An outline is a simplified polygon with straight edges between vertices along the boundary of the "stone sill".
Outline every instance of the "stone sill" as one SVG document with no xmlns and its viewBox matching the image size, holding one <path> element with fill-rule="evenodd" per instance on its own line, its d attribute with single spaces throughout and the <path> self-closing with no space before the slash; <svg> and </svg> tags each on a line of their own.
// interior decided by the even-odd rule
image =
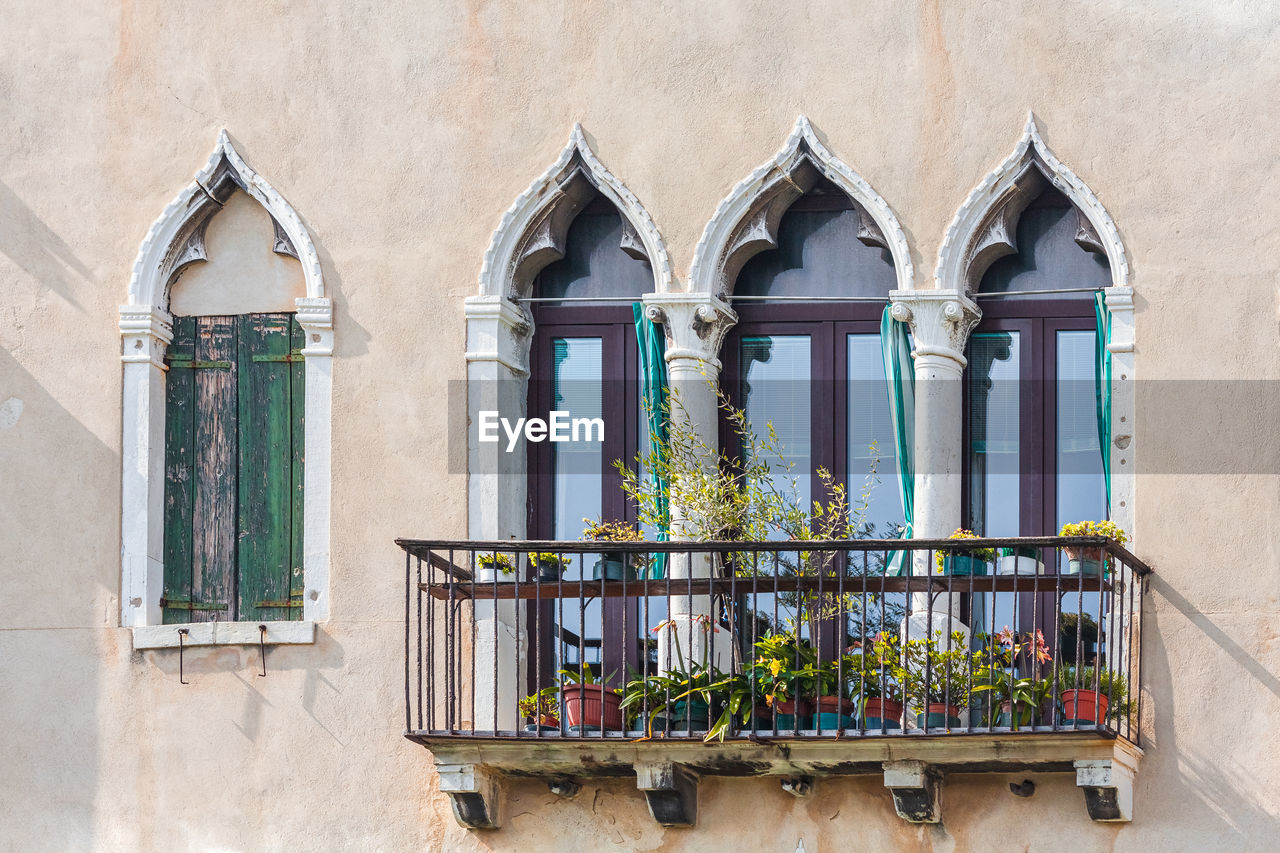
<svg viewBox="0 0 1280 853">
<path fill-rule="evenodd" d="M 651 740 L 464 736 L 412 731 L 405 736 L 432 751 L 443 791 L 451 795 L 457 820 L 469 828 L 494 828 L 501 824 L 501 780 L 509 777 L 544 778 L 556 794 L 570 795 L 578 789 L 577 777 L 635 777 L 655 819 L 667 826 L 690 826 L 696 822 L 696 786 L 701 776 L 777 777 L 786 791 L 801 797 L 811 792 L 815 777 L 846 775 L 881 775 L 893 794 L 898 815 L 911 822 L 928 823 L 940 821 L 939 781 L 945 774 L 993 772 L 1075 772 L 1090 818 L 1101 821 L 1129 821 L 1132 813 L 1132 782 L 1143 751 L 1102 728 L 1076 731 L 986 732 L 919 735 L 906 734 L 842 737 L 784 737 L 704 743 L 697 739 Z"/>
<path fill-rule="evenodd" d="M 241 645 L 257 645 L 261 642 L 269 646 L 315 643 L 316 622 L 312 621 L 274 621 L 260 622 L 248 621 L 244 622 L 207 622 L 133 627 L 133 649 L 139 650 L 204 646 Z M 265 639 L 261 635 L 259 625 L 266 625 Z M 183 628 L 188 632 L 184 638 L 178 632 Z"/>
</svg>

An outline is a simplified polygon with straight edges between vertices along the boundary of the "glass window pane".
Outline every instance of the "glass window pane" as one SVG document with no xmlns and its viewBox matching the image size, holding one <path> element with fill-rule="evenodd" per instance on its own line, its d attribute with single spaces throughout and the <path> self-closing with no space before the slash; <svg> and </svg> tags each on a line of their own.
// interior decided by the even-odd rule
<svg viewBox="0 0 1280 853">
<path fill-rule="evenodd" d="M 1057 335 L 1056 430 L 1056 486 L 1057 524 L 1086 520 L 1100 520 L 1106 517 L 1106 499 L 1101 455 L 1098 443 L 1095 371 L 1095 333 L 1091 331 L 1059 331 Z"/>
<path fill-rule="evenodd" d="M 969 516 L 965 525 L 978 534 L 996 537 L 1020 535 L 1019 493 L 1020 371 L 1019 337 L 1017 332 L 993 332 L 973 335 L 970 342 L 968 396 Z"/>
<path fill-rule="evenodd" d="M 810 387 L 811 374 L 810 341 L 809 336 L 775 336 L 743 337 L 741 344 L 741 381 L 743 405 L 749 423 L 756 436 L 765 436 L 771 423 L 777 436 L 782 455 L 767 459 L 778 488 L 789 491 L 794 478 L 794 496 L 806 505 L 810 500 L 810 478 L 812 473 Z M 784 596 L 763 594 L 754 599 L 759 633 L 784 627 L 797 615 Z M 772 557 L 761 553 L 759 568 L 762 573 L 772 571 Z M 791 464 L 791 472 L 787 471 L 782 457 Z M 786 538 L 778 533 L 774 538 Z"/>
<path fill-rule="evenodd" d="M 898 538 L 905 522 L 901 500 L 895 438 L 890 414 L 880 334 L 852 334 L 847 336 L 848 409 L 847 416 L 847 467 L 846 478 L 852 523 L 857 524 L 860 511 L 863 518 L 861 528 L 854 533 L 855 538 Z M 885 630 L 896 631 L 905 611 L 906 595 L 890 593 L 881 602 L 877 595 L 871 595 L 848 615 L 849 639 L 865 639 Z M 886 554 L 850 552 L 850 574 L 877 576 L 885 571 Z M 868 476 L 874 463 L 876 471 L 864 512 L 860 507 L 862 493 L 868 486 Z"/>
<path fill-rule="evenodd" d="M 555 540 L 574 540 L 581 536 L 584 518 L 596 519 L 601 511 L 603 447 L 600 442 L 587 440 L 583 434 L 578 441 L 552 443 L 554 508 L 552 533 Z M 600 338 L 556 338 L 552 341 L 554 358 L 554 385 L 553 410 L 568 411 L 570 418 L 602 418 L 602 342 Z M 584 646 L 583 655 L 587 662 L 598 662 L 600 658 L 601 606 L 598 599 L 590 601 L 581 613 L 575 599 L 565 599 L 555 614 L 556 622 L 566 630 L 582 637 Z M 590 578 L 594 555 L 575 555 L 565 572 L 565 579 Z M 557 667 L 579 663 L 579 649 L 576 642 L 556 643 L 560 656 Z"/>
<path fill-rule="evenodd" d="M 786 461 L 791 463 L 798 498 L 807 504 L 810 499 L 810 476 L 812 472 L 810 388 L 811 371 L 810 340 L 807 335 L 745 337 L 741 341 L 742 387 L 743 404 L 748 421 L 757 436 L 766 436 L 769 423 L 773 426 Z M 782 459 L 776 456 L 768 460 L 776 478 L 783 483 L 789 478 Z"/>
</svg>

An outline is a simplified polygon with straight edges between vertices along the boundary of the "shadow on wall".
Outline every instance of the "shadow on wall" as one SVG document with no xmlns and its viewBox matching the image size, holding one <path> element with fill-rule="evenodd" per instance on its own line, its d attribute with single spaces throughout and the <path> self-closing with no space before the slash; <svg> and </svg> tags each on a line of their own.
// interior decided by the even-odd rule
<svg viewBox="0 0 1280 853">
<path fill-rule="evenodd" d="M 43 286 L 53 290 L 78 309 L 84 310 L 74 294 L 79 285 L 92 280 L 91 272 L 75 255 L 65 241 L 47 226 L 4 182 L 0 180 L 0 253 L 9 258 Z"/>
<path fill-rule="evenodd" d="M 113 632 L 103 630 L 118 624 L 119 542 L 118 486 L 120 456 L 85 427 L 78 416 L 53 397 L 7 348 L 0 348 L 0 476 L 11 489 L 0 501 L 0 540 L 6 548 L 0 571 L 0 658 L 5 664 L 0 685 L 0 749 L 5 769 L 0 776 L 0 824 L 7 839 L 26 839 L 48 849 L 90 849 L 96 837 L 96 804 L 102 763 L 99 720 L 102 662 L 112 657 Z M 108 385 L 99 401 L 79 401 L 84 405 L 119 406 L 115 385 Z"/>
<path fill-rule="evenodd" d="M 1161 630 L 1161 616 L 1149 598 L 1144 618 L 1143 678 L 1148 690 L 1146 713 L 1153 714 L 1143 733 L 1145 754 L 1139 774 L 1134 807 L 1136 820 L 1158 827 L 1173 843 L 1188 843 L 1190 830 L 1207 846 L 1213 838 L 1222 849 L 1269 850 L 1280 831 L 1280 819 L 1258 795 L 1275 790 L 1260 773 L 1265 767 L 1261 758 L 1251 767 L 1242 767 L 1237 758 L 1251 749 L 1242 734 L 1246 717 L 1262 709 L 1249 706 L 1249 697 L 1260 695 L 1252 686 L 1235 692 L 1225 688 L 1212 696 L 1221 700 L 1212 703 L 1194 695 L 1179 695 L 1176 673 L 1168 658 L 1166 642 L 1171 637 L 1179 614 L 1268 693 L 1280 698 L 1280 679 L 1171 586 L 1158 574 L 1151 585 L 1151 594 L 1169 603 L 1164 612 L 1165 629 Z M 1235 751 L 1217 751 L 1213 744 L 1187 743 L 1186 731 L 1221 729 L 1214 740 L 1235 738 Z M 1203 674 L 1231 669 L 1216 665 L 1210 648 L 1209 660 L 1195 665 Z M 1184 734 L 1180 741 L 1176 721 L 1182 718 Z M 1186 672 L 1189 662 L 1179 662 L 1179 671 Z M 1259 755 L 1271 746 L 1259 745 Z M 1209 815 L 1217 822 L 1211 829 Z"/>
</svg>

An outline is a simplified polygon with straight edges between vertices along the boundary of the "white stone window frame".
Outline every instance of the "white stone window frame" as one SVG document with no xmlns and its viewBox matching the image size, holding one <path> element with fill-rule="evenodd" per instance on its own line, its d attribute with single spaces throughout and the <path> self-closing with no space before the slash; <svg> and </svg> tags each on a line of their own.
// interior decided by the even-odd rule
<svg viewBox="0 0 1280 853">
<path fill-rule="evenodd" d="M 326 295 L 320 261 L 306 226 L 286 200 L 246 164 L 223 129 L 206 164 L 152 224 L 134 262 L 127 303 L 119 308 L 123 370 L 121 508 L 121 625 L 132 629 L 135 649 L 237 644 L 290 644 L 315 642 L 315 624 L 329 617 L 330 531 L 330 463 L 333 331 L 331 299 Z M 274 223 L 274 251 L 300 260 L 307 296 L 296 298 L 296 317 L 305 334 L 304 477 L 303 544 L 304 600 L 302 621 L 163 623 L 161 601 L 164 581 L 165 352 L 173 337 L 172 318 L 168 311 L 170 288 L 189 264 L 206 261 L 205 232 L 209 222 L 235 190 L 242 190 L 267 210 Z"/>
<path fill-rule="evenodd" d="M 1111 518 L 1133 538 L 1136 528 L 1134 458 L 1135 387 L 1133 293 L 1128 256 L 1114 221 L 1092 190 L 1051 151 L 1041 136 L 1033 113 L 1029 113 L 1023 131 L 1012 152 L 968 194 L 946 231 L 939 252 L 933 293 L 939 295 L 944 306 L 950 305 L 953 321 L 964 315 L 967 328 L 959 335 L 954 321 L 950 326 L 953 348 L 963 367 L 963 343 L 982 315 L 972 300 L 982 274 L 997 257 L 1015 252 L 1014 235 L 1018 218 L 1031 198 L 1024 197 L 1028 186 L 1046 181 L 1068 198 L 1079 215 L 1077 242 L 1107 257 L 1112 279 L 1103 296 L 1111 315 L 1111 334 L 1108 348 L 1112 355 L 1112 434 L 1110 438 Z M 909 294 L 894 295 L 903 306 L 894 313 L 912 316 Z M 917 436 L 921 435 L 920 413 L 917 409 Z M 921 488 L 917 481 L 917 501 Z M 932 335 L 935 340 L 947 335 Z"/>
</svg>

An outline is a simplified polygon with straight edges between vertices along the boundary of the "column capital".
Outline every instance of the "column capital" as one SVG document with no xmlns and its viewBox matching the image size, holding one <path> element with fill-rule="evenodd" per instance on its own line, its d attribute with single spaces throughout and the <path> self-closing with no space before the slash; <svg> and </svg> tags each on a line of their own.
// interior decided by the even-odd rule
<svg viewBox="0 0 1280 853">
<path fill-rule="evenodd" d="M 725 301 L 710 293 L 662 293 L 646 294 L 643 298 L 647 318 L 663 326 L 667 349 L 665 359 L 673 367 L 677 361 L 691 360 L 707 366 L 717 374 L 721 366 L 718 355 L 726 335 L 737 321 L 737 315 Z"/>
<path fill-rule="evenodd" d="M 466 298 L 464 311 L 467 324 L 467 346 L 465 357 L 468 362 L 498 362 L 518 376 L 528 376 L 528 349 L 533 327 L 529 315 L 520 306 L 503 296 L 481 295 Z"/>
<path fill-rule="evenodd" d="M 919 360 L 943 359 L 952 361 L 962 369 L 967 363 L 964 352 L 968 336 L 980 321 L 982 313 L 977 304 L 961 290 L 895 290 L 890 292 L 891 314 L 895 320 L 910 323 L 914 346 L 913 354 L 919 365 Z"/>
<path fill-rule="evenodd" d="M 295 300 L 297 323 L 304 330 L 306 337 L 302 353 L 304 357 L 333 356 L 333 301 L 326 297 L 300 297 Z"/>
<path fill-rule="evenodd" d="M 122 361 L 126 363 L 150 363 L 157 367 L 164 368 L 163 360 L 167 347 L 173 338 L 173 317 L 161 308 L 147 305 L 121 305 L 119 309 L 119 328 L 122 338 Z"/>
</svg>

